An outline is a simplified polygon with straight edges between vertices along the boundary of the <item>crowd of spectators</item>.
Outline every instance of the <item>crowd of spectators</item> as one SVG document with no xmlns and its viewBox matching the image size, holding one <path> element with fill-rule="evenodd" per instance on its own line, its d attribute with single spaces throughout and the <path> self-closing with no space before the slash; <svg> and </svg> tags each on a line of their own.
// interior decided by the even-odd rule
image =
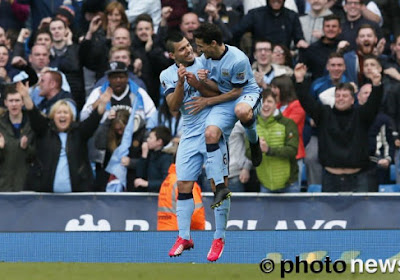
<svg viewBox="0 0 400 280">
<path fill-rule="evenodd" d="M 305 191 L 308 184 L 322 184 L 322 191 L 378 191 L 378 185 L 390 183 L 389 169 L 400 157 L 400 2 L 396 0 L 268 0 L 264 1 L 231 0 L 2 0 L 0 6 L 0 192 L 25 190 L 55 192 L 94 191 L 115 191 L 106 187 L 115 177 L 106 169 L 113 153 L 121 144 L 130 115 L 134 114 L 133 136 L 120 164 L 127 170 L 125 191 L 158 192 L 172 162 L 183 130 L 179 112 L 168 109 L 159 75 L 173 62 L 164 43 L 170 31 L 181 32 L 189 41 L 197 55 L 201 56 L 192 33 L 204 22 L 214 23 L 222 31 L 224 43 L 237 46 L 249 57 L 255 79 L 264 96 L 257 126 L 263 158 L 261 165 L 254 169 L 246 155 L 247 142 L 242 125 L 237 124 L 229 141 L 230 169 L 229 179 L 231 191 L 284 192 Z M 203 174 L 198 181 L 203 191 L 211 190 Z"/>
</svg>

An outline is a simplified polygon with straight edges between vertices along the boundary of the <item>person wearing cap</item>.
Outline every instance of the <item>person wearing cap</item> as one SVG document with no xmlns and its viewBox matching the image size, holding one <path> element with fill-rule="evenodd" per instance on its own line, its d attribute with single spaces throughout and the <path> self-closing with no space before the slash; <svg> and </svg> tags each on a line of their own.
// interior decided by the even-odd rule
<svg viewBox="0 0 400 280">
<path fill-rule="evenodd" d="M 129 47 L 119 46 L 115 46 L 110 49 L 109 56 L 109 62 L 115 61 L 119 61 L 124 63 L 128 68 L 128 74 L 129 82 L 137 84 L 139 88 L 138 92 L 142 96 L 144 104 L 144 111 L 146 120 L 154 114 L 157 110 L 155 105 L 153 101 L 147 92 L 146 86 L 142 79 L 140 79 L 137 75 L 133 73 L 133 69 L 131 61 L 131 53 Z M 108 76 L 105 74 L 102 78 L 97 81 L 94 87 L 95 88 L 103 86 L 106 83 L 108 83 Z"/>
<path fill-rule="evenodd" d="M 102 124 L 106 120 L 109 114 L 115 114 L 116 111 L 123 109 L 128 110 L 130 113 L 133 109 L 132 104 L 136 98 L 138 104 L 135 113 L 135 118 L 145 119 L 145 108 L 144 101 L 139 91 L 139 87 L 128 78 L 128 68 L 124 62 L 116 61 L 110 61 L 108 70 L 106 72 L 109 81 L 99 87 L 95 88 L 90 94 L 80 113 L 80 119 L 82 121 L 88 118 L 93 110 L 100 101 L 103 94 L 108 91 L 112 93 L 111 100 L 107 105 L 106 110 L 101 122 Z M 104 191 L 108 179 L 104 164 L 105 155 L 105 151 L 96 149 L 93 144 L 89 144 L 91 160 L 96 163 L 96 172 L 95 191 Z"/>
<path fill-rule="evenodd" d="M 97 128 L 105 108 L 111 97 L 111 91 L 109 90 L 101 96 L 100 100 L 91 114 L 85 121 L 80 122 L 76 122 L 70 104 L 65 100 L 60 100 L 55 103 L 50 112 L 49 117 L 44 117 L 33 103 L 29 95 L 29 87 L 19 82 L 17 85 L 17 91 L 22 95 L 32 129 L 35 133 L 36 137 L 36 155 L 28 176 L 26 187 L 27 190 L 42 192 L 57 192 L 61 193 L 74 192 L 82 192 L 91 191 L 93 180 L 92 170 L 88 157 L 87 141 L 93 134 Z"/>
<path fill-rule="evenodd" d="M 75 16 L 75 12 L 73 7 L 70 5 L 61 5 L 56 12 L 55 17 L 63 21 L 69 27 L 73 24 Z"/>
</svg>

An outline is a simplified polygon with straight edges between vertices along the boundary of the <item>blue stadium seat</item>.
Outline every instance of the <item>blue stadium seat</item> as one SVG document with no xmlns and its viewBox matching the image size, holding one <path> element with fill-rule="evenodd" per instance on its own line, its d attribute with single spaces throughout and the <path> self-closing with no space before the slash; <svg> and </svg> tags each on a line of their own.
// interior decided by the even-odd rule
<svg viewBox="0 0 400 280">
<path fill-rule="evenodd" d="M 400 192 L 400 185 L 394 184 L 383 184 L 379 185 L 379 192 Z"/>
<path fill-rule="evenodd" d="M 321 192 L 322 190 L 322 186 L 319 184 L 310 184 L 308 187 L 307 192 Z"/>
<path fill-rule="evenodd" d="M 390 181 L 394 183 L 395 181 L 396 183 L 396 168 L 395 164 L 391 164 L 390 167 Z"/>
</svg>

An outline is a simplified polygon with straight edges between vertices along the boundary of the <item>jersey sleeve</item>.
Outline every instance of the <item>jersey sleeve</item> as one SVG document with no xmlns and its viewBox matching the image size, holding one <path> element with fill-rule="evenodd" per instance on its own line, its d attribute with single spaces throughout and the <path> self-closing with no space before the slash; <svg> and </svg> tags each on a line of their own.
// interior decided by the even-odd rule
<svg viewBox="0 0 400 280">
<path fill-rule="evenodd" d="M 163 89 L 164 96 L 166 96 L 171 93 L 174 92 L 175 88 L 175 83 L 173 82 L 173 78 L 171 74 L 173 72 L 171 71 L 167 71 L 171 69 L 168 69 L 160 73 L 160 82 Z"/>
<path fill-rule="evenodd" d="M 248 60 L 242 59 L 235 63 L 232 68 L 231 81 L 232 86 L 237 88 L 238 87 L 242 87 L 246 85 L 252 76 L 253 74 L 251 70 L 251 68 Z"/>
</svg>

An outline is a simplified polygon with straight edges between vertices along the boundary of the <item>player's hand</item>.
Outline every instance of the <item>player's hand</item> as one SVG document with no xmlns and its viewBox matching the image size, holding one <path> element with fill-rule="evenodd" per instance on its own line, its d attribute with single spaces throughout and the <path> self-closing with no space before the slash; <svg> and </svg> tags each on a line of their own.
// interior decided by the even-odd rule
<svg viewBox="0 0 400 280">
<path fill-rule="evenodd" d="M 195 89 L 199 89 L 201 85 L 199 81 L 197 79 L 194 73 L 188 72 L 186 72 L 186 79 L 189 85 L 195 88 Z"/>
<path fill-rule="evenodd" d="M 250 171 L 244 168 L 240 171 L 239 177 L 239 181 L 244 184 L 248 182 L 250 178 Z"/>
<path fill-rule="evenodd" d="M 263 153 L 267 153 L 269 149 L 269 147 L 267 143 L 263 137 L 260 137 L 260 146 L 261 150 Z"/>
<path fill-rule="evenodd" d="M 184 84 L 186 75 L 187 73 L 186 68 L 181 64 L 179 64 L 178 73 L 178 82 L 182 85 Z"/>
<path fill-rule="evenodd" d="M 189 114 L 194 115 L 198 113 L 203 109 L 208 106 L 207 102 L 207 98 L 202 97 L 198 96 L 195 96 L 191 98 L 194 100 L 185 103 L 185 110 L 188 111 Z"/>
<path fill-rule="evenodd" d="M 3 149 L 5 146 L 5 140 L 4 136 L 0 133 L 0 149 Z"/>
<path fill-rule="evenodd" d="M 25 135 L 21 137 L 20 142 L 20 148 L 24 150 L 28 147 L 28 137 Z"/>
<path fill-rule="evenodd" d="M 202 82 L 206 82 L 208 78 L 208 76 L 209 70 L 205 69 L 199 69 L 197 73 L 198 75 L 199 80 Z"/>
<path fill-rule="evenodd" d="M 121 158 L 121 165 L 126 167 L 129 166 L 130 162 L 130 158 L 126 156 L 125 156 Z"/>
</svg>

